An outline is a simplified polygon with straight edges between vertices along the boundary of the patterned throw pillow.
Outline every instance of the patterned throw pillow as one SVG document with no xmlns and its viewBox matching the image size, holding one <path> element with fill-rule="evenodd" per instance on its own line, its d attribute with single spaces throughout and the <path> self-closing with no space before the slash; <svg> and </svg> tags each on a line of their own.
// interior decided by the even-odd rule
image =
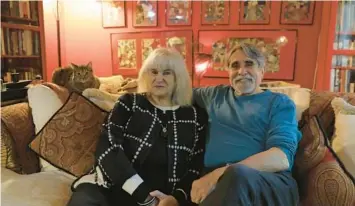
<svg viewBox="0 0 355 206">
<path fill-rule="evenodd" d="M 298 182 L 301 201 L 301 205 L 313 206 L 314 205 L 355 205 L 355 191 L 354 180 L 329 145 L 328 140 L 317 116 L 313 116 L 306 125 L 302 129 L 304 136 L 299 145 L 299 148 L 295 158 L 294 175 Z"/>
<path fill-rule="evenodd" d="M 346 100 L 349 104 L 354 105 L 355 105 L 355 93 L 341 93 L 327 92 L 323 92 L 311 91 L 310 105 L 306 120 L 316 115 L 319 117 L 320 125 L 321 123 L 322 128 L 324 128 L 326 135 L 329 139 L 333 137 L 335 116 L 334 111 L 332 107 L 331 102 L 335 97 L 341 97 Z"/>
<path fill-rule="evenodd" d="M 108 113 L 98 107 L 83 96 L 77 93 L 72 93 L 66 103 L 58 110 L 37 135 L 34 140 L 30 143 L 30 147 L 41 157 L 56 167 L 61 169 L 77 177 L 87 173 L 93 165 L 94 161 L 94 154 L 97 142 L 100 135 L 102 125 Z"/>
<path fill-rule="evenodd" d="M 35 133 L 34 130 L 33 122 L 29 105 L 25 102 L 21 103 L 15 104 L 9 106 L 1 107 L 1 119 L 2 123 L 6 126 L 8 133 L 14 141 L 14 148 L 16 152 L 17 161 L 21 168 L 21 173 L 28 174 L 34 173 L 39 171 L 39 159 L 37 154 L 28 148 L 28 144 L 32 141 Z"/>
<path fill-rule="evenodd" d="M 14 142 L 8 130 L 3 122 L 1 122 L 1 167 L 11 169 L 12 171 L 19 172 L 21 171 L 21 167 L 18 162 L 16 155 L 16 152 L 14 146 Z"/>
</svg>

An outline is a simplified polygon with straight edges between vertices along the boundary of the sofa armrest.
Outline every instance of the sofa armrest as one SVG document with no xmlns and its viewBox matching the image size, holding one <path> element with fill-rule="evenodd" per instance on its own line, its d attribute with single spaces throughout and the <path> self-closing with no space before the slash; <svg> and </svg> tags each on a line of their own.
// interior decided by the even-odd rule
<svg viewBox="0 0 355 206">
<path fill-rule="evenodd" d="M 355 205 L 355 189 L 354 184 L 347 174 L 343 170 L 337 162 L 333 160 L 329 150 L 326 155 L 326 161 L 323 161 L 315 167 L 311 169 L 307 176 L 302 177 L 304 178 L 298 183 L 302 191 L 300 191 L 301 196 L 308 196 L 302 200 L 302 205 L 309 206 L 313 206 L 320 205 L 324 206 L 341 205 Z"/>
<path fill-rule="evenodd" d="M 28 174 L 34 173 L 39 171 L 39 157 L 27 146 L 32 140 L 35 134 L 34 130 L 34 126 L 30 109 L 28 103 L 19 103 L 9 106 L 1 107 L 1 121 L 4 128 L 6 128 L 14 143 L 14 148 L 16 152 L 16 156 L 20 167 L 21 167 L 21 173 Z"/>
</svg>

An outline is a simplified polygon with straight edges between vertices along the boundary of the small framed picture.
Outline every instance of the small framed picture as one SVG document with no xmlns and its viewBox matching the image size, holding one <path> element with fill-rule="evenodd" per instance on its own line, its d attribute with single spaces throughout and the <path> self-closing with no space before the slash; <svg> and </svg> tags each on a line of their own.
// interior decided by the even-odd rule
<svg viewBox="0 0 355 206">
<path fill-rule="evenodd" d="M 283 1 L 281 5 L 281 10 L 280 15 L 281 15 L 280 19 L 280 23 L 283 24 L 295 24 L 312 25 L 313 23 L 315 5 L 315 1 L 307 1 L 303 0 L 301 1 Z"/>
<path fill-rule="evenodd" d="M 250 0 L 244 0 L 240 2 L 240 8 L 239 23 L 242 24 L 269 24 L 270 20 L 270 1 L 264 1 L 256 0 L 258 1 Z"/>
<path fill-rule="evenodd" d="M 229 1 L 225 0 L 214 0 L 212 1 L 202 1 L 201 14 L 201 24 L 204 25 L 208 25 L 229 24 Z"/>
<path fill-rule="evenodd" d="M 102 6 L 102 24 L 104 28 L 124 27 L 126 26 L 125 11 L 125 2 L 123 1 L 107 0 L 105 0 L 101 2 Z"/>
<path fill-rule="evenodd" d="M 157 1 L 153 0 L 139 0 L 133 2 L 133 12 L 132 10 L 133 18 L 133 26 L 136 27 L 152 27 L 157 26 L 157 15 L 158 17 L 157 8 Z"/>
<path fill-rule="evenodd" d="M 179 1 L 173 0 L 168 0 L 166 3 L 166 22 L 167 26 L 190 25 L 191 25 L 192 9 L 192 1 L 188 0 L 177 0 Z"/>
</svg>

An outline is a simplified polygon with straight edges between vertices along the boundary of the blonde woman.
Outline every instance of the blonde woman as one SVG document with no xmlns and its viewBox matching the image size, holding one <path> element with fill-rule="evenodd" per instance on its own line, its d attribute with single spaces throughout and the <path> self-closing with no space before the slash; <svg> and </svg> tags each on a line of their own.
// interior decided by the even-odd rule
<svg viewBox="0 0 355 206">
<path fill-rule="evenodd" d="M 160 48 L 153 51 L 145 61 L 139 73 L 138 84 L 139 93 L 123 95 L 117 102 L 109 115 L 106 123 L 103 128 L 102 136 L 97 147 L 97 162 L 92 172 L 80 178 L 73 183 L 73 195 L 68 205 L 73 206 L 88 205 L 123 206 L 154 205 L 163 206 L 182 206 L 190 204 L 190 193 L 192 182 L 198 178 L 203 166 L 205 139 L 205 129 L 207 122 L 207 112 L 191 105 L 192 99 L 191 81 L 182 57 L 177 51 L 164 48 Z"/>
</svg>

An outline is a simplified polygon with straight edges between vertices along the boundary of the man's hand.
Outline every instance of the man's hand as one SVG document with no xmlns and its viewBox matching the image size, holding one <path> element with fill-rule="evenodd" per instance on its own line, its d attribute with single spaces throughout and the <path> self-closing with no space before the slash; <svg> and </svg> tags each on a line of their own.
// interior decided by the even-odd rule
<svg viewBox="0 0 355 206">
<path fill-rule="evenodd" d="M 162 199 L 160 199 L 160 201 L 158 205 L 159 206 L 179 206 L 179 203 L 178 202 L 173 196 L 169 195 Z"/>
<path fill-rule="evenodd" d="M 191 194 L 191 201 L 197 204 L 201 203 L 211 191 L 216 184 L 221 175 L 222 175 L 227 167 L 222 167 L 213 171 L 199 179 L 194 181 L 192 185 Z"/>
</svg>

